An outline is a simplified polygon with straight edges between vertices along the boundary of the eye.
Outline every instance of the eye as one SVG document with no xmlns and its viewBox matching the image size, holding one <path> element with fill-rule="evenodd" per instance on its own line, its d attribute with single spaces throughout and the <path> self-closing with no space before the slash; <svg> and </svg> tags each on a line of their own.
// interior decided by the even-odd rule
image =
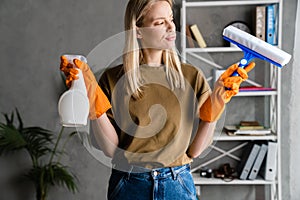
<svg viewBox="0 0 300 200">
<path fill-rule="evenodd" d="M 153 24 L 155 25 L 163 25 L 164 23 L 164 21 L 158 21 Z"/>
</svg>

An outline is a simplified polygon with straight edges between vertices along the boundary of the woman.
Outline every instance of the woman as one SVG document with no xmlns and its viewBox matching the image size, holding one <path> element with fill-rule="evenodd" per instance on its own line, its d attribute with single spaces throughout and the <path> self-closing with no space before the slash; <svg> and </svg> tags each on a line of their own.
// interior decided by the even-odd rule
<svg viewBox="0 0 300 200">
<path fill-rule="evenodd" d="M 106 155 L 112 158 L 113 167 L 107 195 L 109 199 L 197 199 L 194 185 L 190 170 L 192 159 L 198 156 L 211 144 L 216 122 L 222 113 L 226 104 L 238 91 L 239 85 L 247 78 L 247 74 L 254 66 L 253 62 L 244 69 L 239 69 L 236 63 L 228 68 L 215 84 L 212 92 L 202 73 L 194 67 L 180 62 L 175 50 L 175 42 L 176 36 L 172 10 L 172 0 L 129 0 L 125 15 L 126 44 L 124 49 L 123 64 L 107 70 L 102 76 L 98 85 L 93 74 L 87 64 L 75 59 L 75 66 L 82 69 L 90 102 L 90 113 L 89 117 L 93 122 L 93 128 L 96 135 L 97 141 Z M 65 72 L 68 86 L 76 77 L 77 70 L 62 56 L 61 70 Z M 241 76 L 229 77 L 236 69 Z"/>
</svg>

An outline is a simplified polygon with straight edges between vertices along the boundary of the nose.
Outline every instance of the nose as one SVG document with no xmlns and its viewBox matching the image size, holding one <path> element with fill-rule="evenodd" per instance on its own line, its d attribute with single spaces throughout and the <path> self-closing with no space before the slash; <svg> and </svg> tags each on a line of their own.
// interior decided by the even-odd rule
<svg viewBox="0 0 300 200">
<path fill-rule="evenodd" d="M 168 31 L 175 31 L 175 29 L 176 27 L 174 22 L 172 21 L 174 20 L 167 20 L 167 27 Z"/>
</svg>

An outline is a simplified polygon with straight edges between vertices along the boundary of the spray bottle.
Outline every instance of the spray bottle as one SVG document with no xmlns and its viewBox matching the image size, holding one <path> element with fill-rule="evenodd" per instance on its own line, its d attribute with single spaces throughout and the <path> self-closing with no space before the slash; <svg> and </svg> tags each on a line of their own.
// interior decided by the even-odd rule
<svg viewBox="0 0 300 200">
<path fill-rule="evenodd" d="M 79 127 L 86 126 L 89 112 L 89 100 L 87 96 L 87 93 L 82 72 L 79 68 L 75 68 L 78 70 L 78 79 L 73 81 L 71 86 L 69 90 L 63 93 L 60 98 L 58 104 L 58 110 L 61 122 L 62 125 L 66 127 Z M 69 63 L 73 63 L 75 67 L 73 61 L 75 58 L 87 63 L 87 59 L 81 55 L 64 55 L 68 60 Z"/>
</svg>

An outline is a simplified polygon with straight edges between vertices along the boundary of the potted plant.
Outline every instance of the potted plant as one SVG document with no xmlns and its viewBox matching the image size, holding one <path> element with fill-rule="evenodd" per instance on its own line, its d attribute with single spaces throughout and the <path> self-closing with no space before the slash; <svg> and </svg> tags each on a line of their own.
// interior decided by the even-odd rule
<svg viewBox="0 0 300 200">
<path fill-rule="evenodd" d="M 49 187 L 56 185 L 65 187 L 72 192 L 76 192 L 78 189 L 76 185 L 76 178 L 74 174 L 70 172 L 67 166 L 63 165 L 60 161 L 66 142 L 77 132 L 72 132 L 66 139 L 60 150 L 59 149 L 59 144 L 62 138 L 63 130 L 64 128 L 62 127 L 57 137 L 57 139 L 49 130 L 39 127 L 24 127 L 21 117 L 17 109 L 16 110 L 18 121 L 18 128 L 14 123 L 14 112 L 12 112 L 10 116 L 4 113 L 6 123 L 0 123 L 0 155 L 7 153 L 15 152 L 21 150 L 26 150 L 30 156 L 32 164 L 32 167 L 21 174 L 21 179 L 24 181 L 30 181 L 34 184 L 36 192 L 36 200 L 46 200 L 48 195 Z"/>
</svg>

